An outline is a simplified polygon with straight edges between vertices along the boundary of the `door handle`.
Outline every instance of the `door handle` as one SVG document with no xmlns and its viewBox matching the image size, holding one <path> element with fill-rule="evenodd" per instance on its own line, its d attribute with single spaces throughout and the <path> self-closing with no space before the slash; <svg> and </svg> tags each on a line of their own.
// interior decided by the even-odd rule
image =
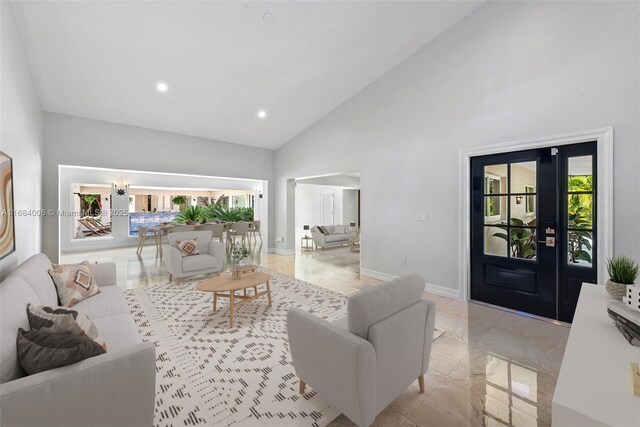
<svg viewBox="0 0 640 427">
<path fill-rule="evenodd" d="M 555 237 L 550 236 L 545 239 L 547 240 L 538 241 L 538 243 L 543 243 L 548 247 L 555 247 Z"/>
</svg>

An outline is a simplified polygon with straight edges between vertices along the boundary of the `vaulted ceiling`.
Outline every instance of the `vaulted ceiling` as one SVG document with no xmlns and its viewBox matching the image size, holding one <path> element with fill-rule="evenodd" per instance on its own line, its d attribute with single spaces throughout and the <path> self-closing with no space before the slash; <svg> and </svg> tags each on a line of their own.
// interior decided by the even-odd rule
<svg viewBox="0 0 640 427">
<path fill-rule="evenodd" d="M 285 143 L 362 89 L 479 6 L 481 2 L 440 1 L 408 2 L 347 1 L 285 2 L 128 1 L 122 2 L 96 1 L 56 2 L 13 2 L 42 106 L 44 110 L 272 149 Z M 158 82 L 169 86 L 166 92 L 157 91 Z M 258 111 L 264 111 L 267 117 L 259 118 Z"/>
</svg>

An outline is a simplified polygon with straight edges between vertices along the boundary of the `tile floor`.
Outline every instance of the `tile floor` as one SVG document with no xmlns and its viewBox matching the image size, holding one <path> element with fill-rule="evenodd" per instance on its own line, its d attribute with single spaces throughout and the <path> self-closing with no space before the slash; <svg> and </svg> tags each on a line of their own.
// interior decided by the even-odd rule
<svg viewBox="0 0 640 427">
<path fill-rule="evenodd" d="M 426 293 L 425 298 L 435 300 L 437 304 L 436 326 L 446 333 L 433 344 L 425 394 L 419 394 L 417 380 L 377 417 L 375 426 L 546 426 L 551 424 L 551 402 L 569 331 L 568 327 L 526 317 L 472 303 L 459 301 Z M 258 247 L 252 254 L 251 260 L 272 270 L 322 286 L 344 294 L 355 291 L 364 283 L 380 283 L 376 280 L 359 276 L 359 263 L 322 252 L 308 252 L 287 256 L 262 253 Z M 146 247 L 138 258 L 134 247 L 64 255 L 60 262 L 76 262 L 86 259 L 94 261 L 116 261 L 119 283 L 128 288 L 167 283 L 168 275 L 153 247 Z M 353 426 L 346 417 L 342 416 L 330 423 L 331 427 Z"/>
</svg>

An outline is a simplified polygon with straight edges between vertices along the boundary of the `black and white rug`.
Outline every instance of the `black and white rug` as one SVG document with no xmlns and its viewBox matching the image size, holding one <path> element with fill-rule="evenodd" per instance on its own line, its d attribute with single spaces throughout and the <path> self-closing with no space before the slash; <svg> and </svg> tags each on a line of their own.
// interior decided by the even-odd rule
<svg viewBox="0 0 640 427">
<path fill-rule="evenodd" d="M 124 291 L 135 320 L 145 340 L 156 343 L 156 409 L 155 426 L 185 425 L 241 425 L 245 426 L 270 425 L 325 426 L 340 414 L 309 388 L 303 396 L 298 394 L 298 379 L 290 359 L 286 327 L 286 313 L 290 307 L 299 307 L 329 321 L 342 317 L 346 312 L 346 297 L 326 289 L 271 272 L 272 308 L 267 306 L 266 296 L 238 307 L 235 312 L 236 323 L 232 329 L 228 327 L 227 299 L 219 300 L 217 313 L 212 313 L 212 294 L 195 290 L 198 280 L 176 284 L 159 285 Z"/>
<path fill-rule="evenodd" d="M 240 306 L 235 311 L 236 322 L 233 328 L 228 327 L 227 299 L 218 300 L 218 312 L 212 313 L 212 294 L 199 291 L 195 288 L 199 280 L 174 284 L 159 285 L 124 291 L 135 321 L 145 340 L 156 343 L 156 405 L 155 426 L 221 425 L 262 426 L 268 425 L 289 426 L 325 426 L 338 416 L 339 412 L 331 407 L 309 387 L 303 396 L 298 394 L 298 379 L 290 359 L 286 327 L 286 313 L 289 308 L 298 307 L 329 321 L 345 316 L 347 297 L 326 289 L 270 271 L 273 305 L 269 308 L 265 297 Z M 439 330 L 434 339 L 442 334 Z"/>
</svg>

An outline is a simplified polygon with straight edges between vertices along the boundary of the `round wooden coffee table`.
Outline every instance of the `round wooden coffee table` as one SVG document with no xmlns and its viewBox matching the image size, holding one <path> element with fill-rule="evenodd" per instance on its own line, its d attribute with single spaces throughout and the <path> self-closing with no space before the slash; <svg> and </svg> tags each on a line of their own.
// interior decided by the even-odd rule
<svg viewBox="0 0 640 427">
<path fill-rule="evenodd" d="M 204 280 L 197 285 L 197 289 L 201 291 L 213 293 L 213 311 L 217 311 L 217 298 L 222 297 L 229 298 L 229 328 L 233 327 L 234 321 L 234 311 L 237 306 L 253 300 L 262 296 L 266 295 L 268 299 L 268 306 L 270 307 L 272 303 L 269 281 L 271 275 L 261 272 L 249 272 L 241 274 L 239 279 L 233 279 L 230 273 L 221 275 Z M 266 290 L 258 291 L 258 285 L 266 284 Z M 253 295 L 249 295 L 247 290 L 253 287 Z M 243 291 L 242 295 L 236 295 L 236 291 Z"/>
</svg>

